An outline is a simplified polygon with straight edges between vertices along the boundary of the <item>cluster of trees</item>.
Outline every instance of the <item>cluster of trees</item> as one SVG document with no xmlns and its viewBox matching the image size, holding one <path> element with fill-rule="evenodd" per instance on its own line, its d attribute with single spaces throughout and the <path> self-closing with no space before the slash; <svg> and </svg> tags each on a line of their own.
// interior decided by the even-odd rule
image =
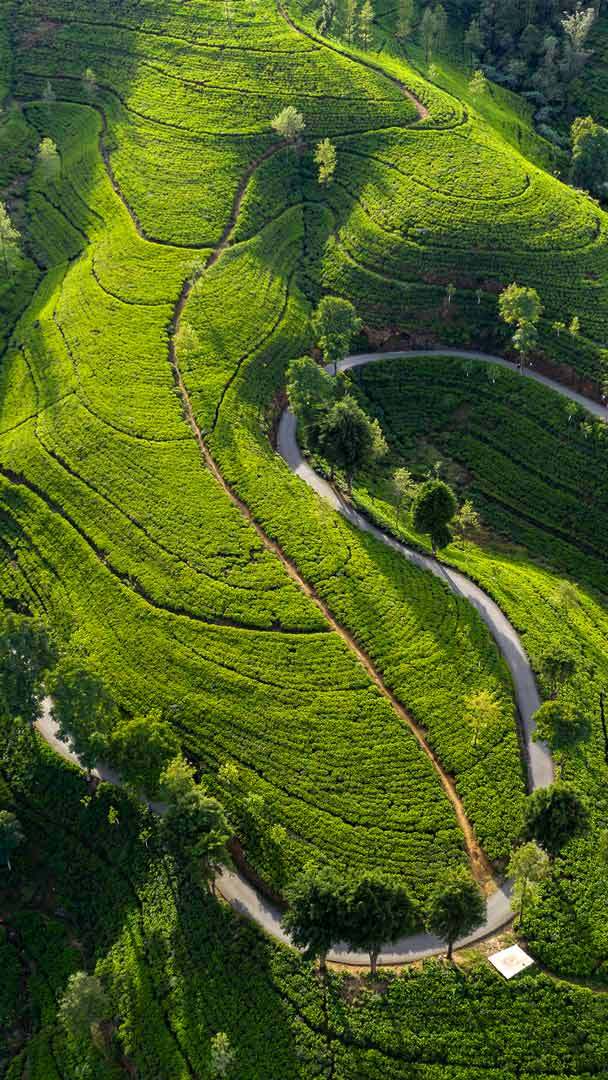
<svg viewBox="0 0 608 1080">
<path fill-rule="evenodd" d="M 280 137 L 295 148 L 302 147 L 302 134 L 306 125 L 303 115 L 295 107 L 290 105 L 282 109 L 271 121 L 271 125 Z M 329 184 L 333 179 L 337 164 L 337 154 L 335 146 L 328 137 L 317 142 L 314 152 L 314 161 L 318 168 L 318 180 L 321 185 Z"/>
<path fill-rule="evenodd" d="M 344 39 L 348 44 L 360 46 L 364 49 L 370 49 L 373 39 L 372 30 L 375 14 L 371 0 L 364 0 L 359 8 L 356 0 L 345 0 L 339 9 L 336 0 L 323 0 L 316 21 L 317 28 L 323 35 L 332 33 Z"/>
<path fill-rule="evenodd" d="M 541 131 L 559 140 L 551 126 L 568 108 L 576 92 L 577 81 L 592 54 L 588 46 L 588 39 L 599 9 L 599 3 L 585 5 L 578 0 L 529 0 L 525 3 L 501 3 L 497 0 L 458 0 L 461 13 L 470 19 L 465 40 L 472 66 L 481 66 L 492 80 L 524 94 L 535 108 L 535 117 Z"/>
<path fill-rule="evenodd" d="M 336 871 L 329 867 L 311 867 L 305 870 L 287 892 L 289 907 L 283 918 L 283 924 L 297 946 L 303 949 L 306 958 L 319 960 L 321 972 L 325 972 L 327 954 L 336 943 L 343 942 L 350 951 L 361 951 L 369 953 L 371 973 L 376 974 L 378 957 L 383 946 L 413 931 L 423 915 L 428 929 L 447 944 L 447 955 L 451 960 L 454 943 L 482 924 L 486 913 L 485 898 L 466 869 L 453 870 L 442 878 L 430 895 L 425 913 L 420 912 L 403 883 L 379 871 L 356 874 Z"/>
</svg>

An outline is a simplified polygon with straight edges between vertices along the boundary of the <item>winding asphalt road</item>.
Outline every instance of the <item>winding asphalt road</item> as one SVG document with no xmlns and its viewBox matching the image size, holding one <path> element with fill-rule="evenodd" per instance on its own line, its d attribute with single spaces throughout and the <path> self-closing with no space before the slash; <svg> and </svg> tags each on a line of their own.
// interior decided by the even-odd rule
<svg viewBox="0 0 608 1080">
<path fill-rule="evenodd" d="M 281 416 L 278 434 L 278 450 L 290 469 L 357 528 L 372 535 L 417 566 L 439 577 L 451 591 L 469 600 L 479 612 L 495 640 L 511 672 L 522 725 L 528 769 L 528 785 L 531 791 L 552 783 L 554 773 L 550 751 L 546 744 L 533 741 L 534 722 L 532 718 L 540 702 L 532 669 L 517 633 L 495 602 L 478 586 L 461 573 L 446 566 L 430 556 L 421 554 L 378 529 L 341 497 L 328 482 L 317 474 L 303 457 L 297 442 L 295 417 L 288 409 Z M 254 921 L 275 939 L 287 944 L 291 941 L 280 926 L 281 911 L 238 872 L 223 869 L 216 880 L 217 889 L 233 909 Z M 431 349 L 362 354 L 346 358 L 338 367 L 345 371 L 365 364 L 404 357 L 449 356 L 495 364 L 513 370 L 517 369 L 500 357 L 473 351 L 435 348 Z M 433 935 L 423 932 L 391 942 L 380 954 L 379 964 L 391 965 L 407 963 L 444 952 L 446 946 Z M 488 897 L 486 922 L 474 932 L 456 943 L 457 947 L 469 945 L 503 928 L 512 919 L 511 883 L 507 881 Z M 532 370 L 526 369 L 520 374 L 544 385 L 575 402 L 594 415 L 606 421 L 608 411 L 602 406 Z M 50 701 L 46 698 L 37 727 L 41 735 L 64 758 L 80 765 L 76 755 L 58 738 Z M 368 955 L 349 951 L 339 942 L 329 955 L 331 961 L 354 966 L 367 966 Z M 101 766 L 95 772 L 104 780 L 120 784 L 120 778 L 108 768 Z M 163 814 L 163 804 L 150 804 L 153 811 Z"/>
</svg>

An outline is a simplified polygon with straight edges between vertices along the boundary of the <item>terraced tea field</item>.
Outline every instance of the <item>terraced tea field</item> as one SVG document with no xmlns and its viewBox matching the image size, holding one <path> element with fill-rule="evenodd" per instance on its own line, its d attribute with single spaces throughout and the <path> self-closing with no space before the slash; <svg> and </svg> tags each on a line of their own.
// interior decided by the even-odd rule
<svg viewBox="0 0 608 1080">
<path fill-rule="evenodd" d="M 608 216 L 525 157 L 483 116 L 391 55 L 376 57 L 319 37 L 308 15 L 269 2 L 103 3 L 2 3 L 12 64 L 8 124 L 19 126 L 26 163 L 21 180 L 21 210 L 28 241 L 16 303 L 15 282 L 0 297 L 6 328 L 0 387 L 0 513 L 3 601 L 9 609 L 42 614 L 105 672 L 120 707 L 131 715 L 161 709 L 216 793 L 227 795 L 218 767 L 235 763 L 239 792 L 263 796 L 268 843 L 248 854 L 256 871 L 278 890 L 311 858 L 344 867 L 392 867 L 423 900 L 440 870 L 470 860 L 483 879 L 485 858 L 503 864 L 521 830 L 525 785 L 511 681 L 495 642 L 469 603 L 336 515 L 291 475 L 272 447 L 287 363 L 311 348 L 310 309 L 323 290 L 351 298 L 371 332 L 505 343 L 497 324 L 496 293 L 514 277 L 539 289 L 545 306 L 541 345 L 588 383 L 601 381 L 607 356 Z M 539 592 L 551 573 L 522 560 L 517 604 L 493 564 L 483 581 L 536 651 L 545 632 Z M 491 689 L 503 708 L 485 761 L 476 760 L 463 716 L 468 695 Z M 302 111 L 306 124 L 302 146 L 285 146 L 271 130 L 271 119 L 288 103 Z M 323 136 L 335 141 L 339 162 L 334 183 L 322 190 L 314 178 L 311 148 Z M 592 522 L 578 522 L 585 572 L 602 588 L 602 556 Z M 57 144 L 61 166 L 53 176 L 30 153 L 46 135 Z M 555 334 L 552 321 L 577 314 L 582 335 Z M 558 565 L 580 565 L 564 536 L 554 542 Z M 546 491 L 539 480 L 519 489 L 520 507 Z M 288 831 L 279 859 L 269 840 L 275 823 Z M 594 634 L 603 635 L 602 607 L 589 599 Z M 565 492 L 552 517 L 569 519 L 572 493 Z M 452 281 L 457 292 L 448 306 L 445 287 Z M 567 948 L 555 965 L 573 966 Z M 593 964 L 604 946 L 592 939 Z M 423 753 L 410 724 L 432 753 Z M 5 179 L 16 184 L 21 165 Z"/>
</svg>

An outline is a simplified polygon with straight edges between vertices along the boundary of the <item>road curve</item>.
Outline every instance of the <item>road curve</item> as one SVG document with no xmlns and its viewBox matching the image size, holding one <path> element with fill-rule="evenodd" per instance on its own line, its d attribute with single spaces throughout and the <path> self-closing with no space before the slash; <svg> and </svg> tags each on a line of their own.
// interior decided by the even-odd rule
<svg viewBox="0 0 608 1080">
<path fill-rule="evenodd" d="M 295 417 L 286 409 L 281 416 L 278 434 L 278 450 L 289 468 L 356 527 L 371 535 L 416 565 L 442 579 L 453 592 L 466 598 L 476 607 L 493 636 L 511 672 L 523 730 L 530 790 L 546 786 L 553 781 L 553 765 L 549 749 L 544 743 L 532 741 L 534 726 L 532 717 L 540 702 L 532 669 L 517 633 L 498 606 L 483 590 L 464 575 L 398 541 L 373 525 L 340 496 L 328 482 L 317 474 L 303 457 L 297 442 Z M 281 927 L 281 910 L 257 891 L 254 886 L 239 873 L 231 870 L 221 870 L 216 880 L 217 889 L 234 910 L 255 922 L 273 938 L 289 945 L 290 940 Z M 361 354 L 348 357 L 338 366 L 342 371 L 370 363 L 402 357 L 451 356 L 500 365 L 513 371 L 517 370 L 503 358 L 475 351 L 437 348 L 431 349 Z M 403 964 L 445 952 L 445 945 L 433 935 L 422 932 L 391 942 L 381 953 L 378 961 L 381 966 Z M 511 919 L 511 883 L 507 881 L 488 897 L 486 921 L 475 931 L 455 944 L 457 948 L 472 944 L 503 928 Z M 544 385 L 575 402 L 602 420 L 607 420 L 607 408 L 530 369 L 526 369 L 520 374 Z M 77 756 L 58 738 L 50 701 L 46 698 L 37 728 L 44 739 L 66 759 L 80 766 Z M 331 961 L 354 966 L 366 966 L 370 962 L 367 954 L 349 951 L 339 942 L 329 955 Z M 96 772 L 102 779 L 120 783 L 119 777 L 106 767 L 100 767 Z M 163 813 L 163 804 L 150 804 L 156 813 Z"/>
</svg>

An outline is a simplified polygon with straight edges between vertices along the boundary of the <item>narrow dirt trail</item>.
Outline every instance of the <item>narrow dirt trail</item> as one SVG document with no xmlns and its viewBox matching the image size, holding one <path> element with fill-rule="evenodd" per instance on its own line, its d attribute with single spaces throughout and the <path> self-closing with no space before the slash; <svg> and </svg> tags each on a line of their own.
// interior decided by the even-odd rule
<svg viewBox="0 0 608 1080">
<path fill-rule="evenodd" d="M 184 417 L 196 440 L 203 462 L 227 496 L 243 516 L 254 528 L 264 547 L 280 561 L 290 578 L 321 612 L 332 630 L 339 635 L 399 718 L 410 730 L 433 765 L 442 786 L 453 807 L 462 832 L 473 875 L 485 892 L 491 891 L 494 883 L 492 867 L 476 839 L 474 831 L 467 817 L 453 781 L 444 769 L 427 742 L 423 730 L 413 719 L 385 683 L 380 672 L 350 632 L 335 618 L 327 605 L 301 574 L 276 541 L 272 540 L 253 515 L 250 509 L 227 482 L 209 449 L 195 416 L 192 404 L 179 364 L 176 348 L 176 338 L 182 313 L 196 280 L 190 278 L 184 284 L 174 312 L 169 343 L 169 358 Z M 251 165 L 240 184 L 229 219 L 217 246 L 207 259 L 202 273 L 216 263 L 227 248 L 248 183 L 261 163 L 282 147 L 273 148 Z"/>
</svg>

